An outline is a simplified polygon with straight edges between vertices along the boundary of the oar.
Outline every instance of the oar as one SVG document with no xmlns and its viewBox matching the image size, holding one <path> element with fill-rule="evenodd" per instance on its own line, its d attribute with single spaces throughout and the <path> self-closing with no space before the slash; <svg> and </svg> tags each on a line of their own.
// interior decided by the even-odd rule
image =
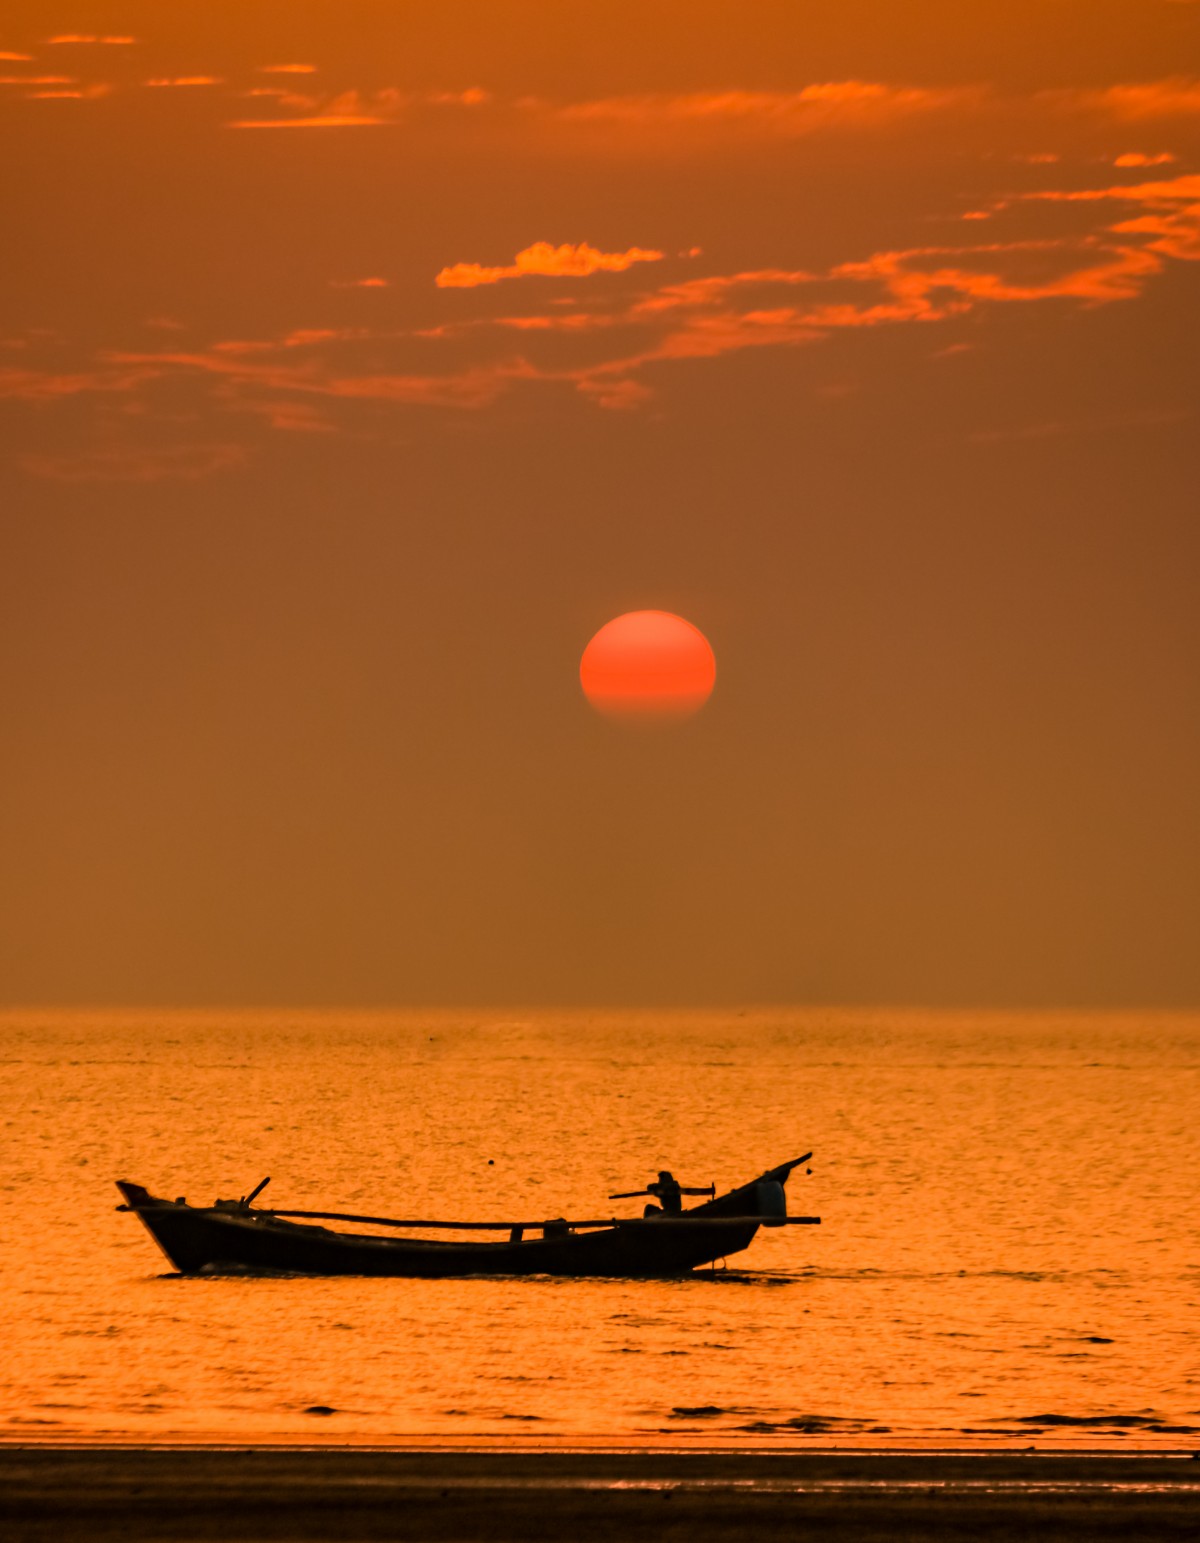
<svg viewBox="0 0 1200 1543">
<path fill-rule="evenodd" d="M 338 1220 L 361 1224 L 413 1229 L 437 1229 L 471 1231 L 510 1231 L 515 1228 L 532 1229 L 560 1226 L 578 1229 L 593 1229 L 619 1227 L 694 1227 L 805 1225 L 819 1224 L 820 1217 L 768 1217 L 756 1216 L 703 1218 L 682 1216 L 639 1218 L 614 1218 L 568 1220 L 553 1218 L 534 1221 L 464 1222 L 423 1219 L 396 1219 L 362 1215 L 301 1210 L 260 1210 L 255 1214 L 260 1217 L 288 1217 L 315 1220 Z"/>
<path fill-rule="evenodd" d="M 680 1195 L 707 1196 L 715 1199 L 716 1187 L 715 1183 L 706 1187 L 693 1187 L 679 1186 Z M 614 1199 L 635 1198 L 649 1195 L 657 1197 L 659 1193 L 658 1188 L 648 1188 L 639 1191 L 610 1194 L 607 1198 Z"/>
</svg>

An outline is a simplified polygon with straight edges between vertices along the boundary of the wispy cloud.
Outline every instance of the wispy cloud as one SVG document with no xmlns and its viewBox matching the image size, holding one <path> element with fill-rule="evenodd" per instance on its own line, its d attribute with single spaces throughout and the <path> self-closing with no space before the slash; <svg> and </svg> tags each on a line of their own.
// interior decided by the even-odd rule
<svg viewBox="0 0 1200 1543">
<path fill-rule="evenodd" d="M 241 97 L 252 100 L 259 99 L 271 102 L 277 106 L 296 109 L 303 113 L 320 106 L 319 98 L 277 86 L 255 86 L 236 93 Z"/>
<path fill-rule="evenodd" d="M 1065 420 L 1052 420 L 1023 424 L 1018 427 L 976 431 L 968 437 L 974 442 L 982 444 L 1001 443 L 1016 440 L 1037 440 L 1124 430 L 1174 426 L 1196 416 L 1192 410 L 1179 408 L 1151 408 L 1140 411 L 1117 414 L 1098 414 L 1091 417 Z"/>
<path fill-rule="evenodd" d="M 114 354 L 109 357 L 114 368 L 145 372 L 159 380 L 185 372 L 221 380 L 226 403 L 259 412 L 264 397 L 325 398 L 354 402 L 472 409 L 489 405 L 513 380 L 537 378 L 537 371 L 522 359 L 508 359 L 440 373 L 398 369 L 357 371 L 333 360 L 318 362 L 311 356 L 293 361 L 278 354 L 295 349 L 312 350 L 346 341 L 347 334 L 330 329 L 320 329 L 292 335 L 276 342 L 248 343 L 232 341 L 189 352 Z M 360 331 L 355 337 L 370 341 L 370 335 Z"/>
<path fill-rule="evenodd" d="M 435 125 L 439 112 L 477 114 L 481 130 L 532 156 L 583 153 L 602 156 L 708 153 L 727 146 L 751 155 L 765 142 L 777 144 L 813 135 L 900 132 L 930 121 L 985 124 L 1002 136 L 1018 125 L 1025 140 L 1032 126 L 1047 134 L 1074 119 L 1076 131 L 1099 120 L 1129 124 L 1174 121 L 1176 126 L 1200 118 L 1200 77 L 1182 74 L 1155 80 L 1010 93 L 980 84 L 942 86 L 853 78 L 809 82 L 790 89 L 763 90 L 737 85 L 700 91 L 616 94 L 564 101 L 541 96 L 497 96 L 480 86 L 410 89 L 400 87 L 319 89 L 321 68 L 313 62 L 282 60 L 230 75 L 231 91 L 258 104 L 232 117 L 227 126 L 238 129 L 315 129 L 381 127 L 402 121 Z M 45 41 L 60 48 L 75 46 L 81 53 L 140 41 L 132 36 L 65 32 Z M 1051 143 L 1020 149 L 1020 140 L 1008 142 L 1007 158 L 1035 166 L 1061 162 L 1064 152 Z M 198 72 L 152 77 L 145 86 L 222 85 L 221 77 Z M 1151 151 L 1128 151 L 1118 164 L 1133 166 L 1130 155 L 1151 155 L 1144 164 L 1163 164 L 1153 157 L 1169 153 L 1169 143 Z M 0 59 L 14 64 L 33 63 L 33 54 L 15 48 L 0 53 Z"/>
<path fill-rule="evenodd" d="M 314 129 L 380 126 L 394 124 L 410 100 L 404 93 L 390 88 L 375 93 L 363 94 L 353 90 L 341 93 L 327 100 L 317 111 L 298 116 L 234 120 L 227 126 L 237 129 Z"/>
<path fill-rule="evenodd" d="M 218 85 L 223 83 L 222 78 L 204 75 L 193 75 L 191 76 L 161 77 L 148 79 L 143 83 L 147 88 L 205 87 Z"/>
<path fill-rule="evenodd" d="M 481 87 L 410 92 L 392 88 L 374 92 L 347 90 L 325 100 L 318 111 L 297 116 L 236 121 L 234 127 L 305 127 L 394 122 L 405 110 L 430 107 L 491 108 L 504 116 L 514 131 L 550 122 L 585 134 L 592 127 L 609 138 L 627 129 L 635 138 L 658 131 L 692 136 L 710 131 L 793 137 L 826 128 L 880 126 L 907 118 L 977 103 L 985 95 L 976 87 L 933 88 L 857 80 L 812 83 L 787 92 L 734 88 L 693 93 L 621 95 L 560 103 L 537 97 L 498 99 Z M 315 67 L 296 65 L 259 66 L 259 73 L 279 76 L 311 74 Z"/>
<path fill-rule="evenodd" d="M 1154 272 L 1163 265 L 1156 260 L 1156 254 L 1183 261 L 1200 260 L 1200 174 L 1189 174 L 1171 178 L 1095 189 L 1043 190 L 1023 195 L 1018 201 L 1029 203 L 1122 203 L 1140 207 L 1148 212 L 1118 221 L 1109 228 L 1116 238 L 1138 238 L 1140 245 L 1123 248 L 1128 257 L 1140 252 L 1142 260 L 1155 263 Z"/>
<path fill-rule="evenodd" d="M 233 443 L 203 443 L 160 448 L 125 446 L 52 454 L 32 454 L 21 457 L 21 464 L 25 471 L 37 477 L 65 483 L 105 482 L 154 483 L 167 480 L 203 478 L 242 465 L 247 459 L 246 447 Z"/>
<path fill-rule="evenodd" d="M 981 308 L 1071 302 L 1095 307 L 1135 299 L 1162 270 L 1165 258 L 1200 260 L 1200 177 L 1187 177 L 1122 187 L 1030 194 L 1029 199 L 1132 204 L 1145 212 L 1084 234 L 883 251 L 821 271 L 772 269 L 708 275 L 669 284 L 604 309 L 500 317 L 464 324 L 518 332 L 533 340 L 543 333 L 560 338 L 605 327 L 624 337 L 641 332 L 645 340 L 632 350 L 586 366 L 555 368 L 549 375 L 608 405 L 636 405 L 645 400 L 644 374 L 654 366 L 719 357 L 750 349 L 806 346 L 847 330 L 949 322 Z M 620 381 L 639 382 L 642 391 L 615 391 Z"/>
<path fill-rule="evenodd" d="M 1103 112 L 1125 120 L 1200 116 L 1200 77 L 1175 76 L 1147 82 L 1121 83 L 1096 91 L 1061 92 L 1047 93 L 1052 97 L 1063 99 L 1069 104 Z"/>
<path fill-rule="evenodd" d="M 621 377 L 608 374 L 594 374 L 585 371 L 576 373 L 574 379 L 575 387 L 579 394 L 596 405 L 607 410 L 626 412 L 643 406 L 654 399 L 654 391 L 642 382 L 629 376 Z"/>
<path fill-rule="evenodd" d="M 790 135 L 839 124 L 880 123 L 915 114 L 931 112 L 972 99 L 979 93 L 965 88 L 933 89 L 851 79 L 815 83 L 790 91 L 732 89 L 686 93 L 613 96 L 563 105 L 553 111 L 564 121 L 636 128 L 669 127 L 735 126 Z"/>
<path fill-rule="evenodd" d="M 661 261 L 664 255 L 660 250 L 632 247 L 622 252 L 604 252 L 586 243 L 553 245 L 547 242 L 537 242 L 517 253 L 511 265 L 487 266 L 476 263 L 459 263 L 444 268 L 436 275 L 435 284 L 441 288 L 469 288 L 494 284 L 503 280 L 534 276 L 565 277 L 584 277 L 600 271 L 623 272 L 636 263 Z"/>
<path fill-rule="evenodd" d="M 336 432 L 338 426 L 320 406 L 286 397 L 267 398 L 259 400 L 247 399 L 240 404 L 242 410 L 260 418 L 272 429 L 290 433 L 317 434 L 328 434 Z"/>
<path fill-rule="evenodd" d="M 1115 157 L 1113 164 L 1118 168 L 1145 168 L 1174 163 L 1179 157 L 1167 152 L 1148 154 L 1137 152 L 1126 152 Z"/>
<path fill-rule="evenodd" d="M 439 106 L 475 108 L 487 105 L 493 101 L 492 93 L 477 87 L 471 87 L 466 89 L 450 91 L 446 90 L 428 92 L 423 95 L 422 100 L 430 105 Z"/>
<path fill-rule="evenodd" d="M 484 411 L 512 393 L 534 389 L 572 392 L 603 409 L 637 411 L 677 376 L 753 350 L 805 350 L 877 329 L 934 329 L 921 356 L 962 344 L 954 324 L 981 313 L 1037 307 L 1100 307 L 1136 301 L 1173 261 L 1200 262 L 1200 174 L 1121 177 L 1144 164 L 1128 158 L 1119 170 L 1106 164 L 1100 185 L 1009 192 L 989 205 L 990 223 L 955 228 L 992 239 L 897 245 L 816 266 L 764 265 L 697 273 L 698 257 L 681 260 L 649 247 L 610 251 L 585 243 L 534 243 L 507 264 L 456 263 L 438 272 L 436 293 L 463 287 L 484 291 L 470 308 L 443 305 L 426 324 L 391 328 L 365 324 L 375 306 L 356 307 L 355 326 L 306 325 L 263 337 L 229 337 L 192 344 L 165 337 L 160 348 L 99 354 L 72 369 L 36 367 L 36 348 L 13 352 L 23 368 L 0 371 L 0 395 L 50 411 L 57 402 L 122 399 L 130 407 L 189 401 L 192 411 L 295 433 L 374 432 L 378 422 L 400 408 Z M 511 279 L 539 276 L 579 280 L 601 272 L 610 282 L 572 285 L 566 296 L 535 285 L 516 287 L 527 309 L 497 304 L 489 288 Z M 341 289 L 384 290 L 387 279 L 368 275 L 327 281 Z M 103 474 L 103 461 L 83 461 L 66 476 Z M 63 357 L 57 342 L 45 357 Z"/>
<path fill-rule="evenodd" d="M 42 90 L 26 93 L 26 100 L 97 100 L 110 94 L 113 88 L 108 83 L 94 83 L 85 87 Z"/>
<path fill-rule="evenodd" d="M 103 35 L 69 33 L 52 36 L 44 40 L 48 46 L 77 45 L 114 46 L 130 46 L 139 42 L 138 38 L 127 35 Z"/>
<path fill-rule="evenodd" d="M 396 123 L 407 114 L 420 109 L 478 109 L 492 103 L 491 94 L 480 88 L 415 92 L 386 88 L 371 92 L 348 90 L 325 97 L 293 94 L 276 87 L 260 87 L 243 90 L 242 96 L 266 98 L 275 95 L 280 108 L 293 107 L 300 109 L 298 113 L 261 118 L 235 120 L 227 126 L 242 129 L 265 128 L 311 128 L 381 126 Z M 266 72 L 282 75 L 309 74 L 307 69 L 279 66 Z"/>
<path fill-rule="evenodd" d="M 49 368 L 0 368 L 0 398 L 34 404 L 47 404 L 94 393 L 109 394 L 129 394 L 158 374 L 153 364 L 134 367 L 116 364 L 106 359 L 85 368 L 67 371 Z"/>
</svg>

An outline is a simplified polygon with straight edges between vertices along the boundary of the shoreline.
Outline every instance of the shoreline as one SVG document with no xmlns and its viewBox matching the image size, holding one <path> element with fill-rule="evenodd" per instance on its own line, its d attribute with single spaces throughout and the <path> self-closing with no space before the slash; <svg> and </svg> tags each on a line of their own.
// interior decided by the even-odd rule
<svg viewBox="0 0 1200 1543">
<path fill-rule="evenodd" d="M 1157 1540 L 1194 1537 L 1200 1527 L 1200 1459 L 1189 1455 L 1111 1450 L 1006 1453 L 936 1452 L 577 1450 L 573 1451 L 235 1447 L 217 1448 L 9 1445 L 0 1448 L 0 1529 L 9 1543 L 45 1543 L 65 1537 L 91 1543 L 270 1539 L 282 1543 L 399 1538 L 441 1543 L 516 1543 L 535 1536 L 587 1543 L 594 1539 L 675 1537 L 729 1543 L 749 1535 L 771 1539 L 821 1534 L 852 1543 L 894 1536 L 1004 1543 L 1020 1538 Z"/>
<path fill-rule="evenodd" d="M 401 1433 L 376 1438 L 360 1433 L 258 1433 L 238 1437 L 226 1432 L 164 1432 L 160 1434 L 102 1431 L 94 1435 L 29 1429 L 0 1431 L 0 1455 L 10 1451 L 99 1453 L 158 1452 L 348 1452 L 368 1454 L 488 1454 L 496 1456 L 630 1456 L 652 1458 L 657 1455 L 717 1456 L 756 1459 L 837 1457 L 887 1460 L 892 1458 L 1005 1460 L 1036 1456 L 1069 1459 L 1152 1459 L 1200 1462 L 1200 1439 L 1170 1444 L 1139 1441 L 1102 1443 L 1092 1439 L 1011 1437 L 993 1442 L 950 1439 L 950 1432 L 883 1443 L 868 1436 L 770 1442 L 722 1439 L 715 1433 L 672 1432 L 562 1436 L 469 1431 L 456 1436 Z"/>
</svg>

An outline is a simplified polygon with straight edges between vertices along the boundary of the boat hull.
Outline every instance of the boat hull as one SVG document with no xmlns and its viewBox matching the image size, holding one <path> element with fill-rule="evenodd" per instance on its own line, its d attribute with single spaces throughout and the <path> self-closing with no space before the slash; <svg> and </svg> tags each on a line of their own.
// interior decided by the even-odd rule
<svg viewBox="0 0 1200 1543">
<path fill-rule="evenodd" d="M 122 1181 L 117 1187 L 174 1268 L 184 1274 L 294 1274 L 312 1276 L 339 1275 L 432 1278 L 529 1275 L 635 1277 L 684 1275 L 747 1248 L 761 1224 L 699 1226 L 705 1215 L 755 1215 L 737 1207 L 756 1189 L 751 1185 L 687 1214 L 690 1225 L 680 1229 L 667 1216 L 655 1223 L 493 1242 L 425 1240 L 340 1232 L 318 1225 L 293 1223 L 264 1212 L 234 1212 L 158 1199 L 140 1186 Z"/>
</svg>

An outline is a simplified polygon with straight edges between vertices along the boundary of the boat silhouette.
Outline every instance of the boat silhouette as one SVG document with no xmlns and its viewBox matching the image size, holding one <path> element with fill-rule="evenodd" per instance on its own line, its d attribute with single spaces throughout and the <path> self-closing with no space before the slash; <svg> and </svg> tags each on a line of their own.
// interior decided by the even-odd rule
<svg viewBox="0 0 1200 1543">
<path fill-rule="evenodd" d="M 790 1173 L 810 1159 L 810 1152 L 721 1195 L 677 1214 L 648 1207 L 645 1216 L 523 1221 L 454 1221 L 391 1218 L 330 1211 L 276 1210 L 252 1206 L 268 1180 L 239 1200 L 220 1200 L 207 1208 L 159 1198 L 133 1182 L 117 1181 L 124 1203 L 117 1209 L 135 1213 L 174 1268 L 184 1275 L 243 1274 L 349 1275 L 439 1278 L 485 1275 L 505 1276 L 646 1277 L 684 1275 L 748 1248 L 760 1226 L 816 1225 L 820 1217 L 787 1215 L 785 1187 Z M 319 1224 L 330 1221 L 411 1231 L 508 1232 L 508 1238 L 493 1240 L 390 1237 L 330 1228 Z"/>
</svg>

